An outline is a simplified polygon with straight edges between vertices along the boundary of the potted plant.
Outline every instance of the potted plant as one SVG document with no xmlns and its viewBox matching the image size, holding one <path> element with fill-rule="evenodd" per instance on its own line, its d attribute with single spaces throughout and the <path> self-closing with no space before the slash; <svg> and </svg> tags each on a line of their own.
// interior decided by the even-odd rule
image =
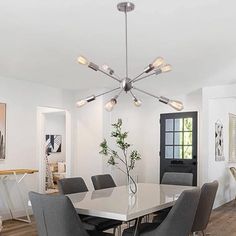
<svg viewBox="0 0 236 236">
<path fill-rule="evenodd" d="M 111 124 L 114 129 L 111 133 L 111 137 L 115 139 L 118 150 L 114 150 L 109 147 L 106 138 L 100 145 L 101 149 L 100 153 L 108 158 L 107 163 L 110 165 L 114 166 L 127 176 L 127 182 L 129 186 L 129 189 L 134 195 L 137 191 L 137 186 L 135 181 L 131 175 L 131 171 L 135 168 L 135 165 L 136 161 L 140 160 L 141 156 L 137 150 L 129 150 L 131 146 L 126 140 L 128 136 L 128 132 L 123 132 L 122 129 L 122 119 L 118 119 L 117 123 Z"/>
</svg>

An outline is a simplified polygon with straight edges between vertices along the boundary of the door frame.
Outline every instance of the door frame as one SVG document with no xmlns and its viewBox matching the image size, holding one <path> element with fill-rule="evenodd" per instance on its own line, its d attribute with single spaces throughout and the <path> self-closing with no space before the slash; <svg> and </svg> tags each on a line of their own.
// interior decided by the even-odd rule
<svg viewBox="0 0 236 236">
<path fill-rule="evenodd" d="M 39 180 L 38 184 L 39 192 L 41 193 L 45 193 L 45 182 L 46 170 L 45 159 L 43 158 L 45 155 L 45 115 L 51 113 L 61 112 L 65 112 L 65 131 L 66 141 L 65 145 L 66 151 L 65 149 L 66 169 L 66 177 L 71 177 L 72 173 L 72 155 L 71 150 L 72 146 L 71 141 L 71 115 L 69 111 L 65 109 L 46 107 L 38 107 L 37 110 L 37 154 L 39 174 Z"/>
<path fill-rule="evenodd" d="M 162 147 L 165 143 L 164 139 L 162 138 L 161 137 L 163 131 L 166 132 L 163 130 L 165 126 L 163 127 L 161 124 L 161 116 L 163 116 L 176 115 L 178 118 L 178 115 L 182 115 L 183 118 L 186 113 L 186 118 L 187 116 L 187 115 L 192 113 L 193 117 L 194 115 L 196 119 L 196 137 L 195 144 L 192 145 L 196 145 L 196 151 L 195 149 L 196 157 L 196 185 L 198 186 L 199 181 L 200 177 L 199 166 L 201 159 L 200 161 L 199 152 L 200 154 L 199 147 L 199 120 L 199 111 L 183 111 L 185 112 L 168 113 L 164 113 L 160 114 L 159 122 L 160 126 L 160 147 L 159 158 L 160 162 L 159 166 L 160 174 L 159 172 L 160 184 L 161 182 L 161 168 L 162 162 L 161 155 Z M 195 158 L 191 159 L 184 159 L 190 162 L 194 160 Z M 183 159 L 171 159 L 174 160 L 179 160 L 181 161 Z"/>
</svg>

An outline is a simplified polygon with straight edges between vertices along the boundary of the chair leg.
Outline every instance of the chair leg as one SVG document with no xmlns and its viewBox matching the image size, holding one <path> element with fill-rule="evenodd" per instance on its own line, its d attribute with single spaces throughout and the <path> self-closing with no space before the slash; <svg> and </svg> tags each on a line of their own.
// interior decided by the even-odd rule
<svg viewBox="0 0 236 236">
<path fill-rule="evenodd" d="M 149 222 L 148 221 L 148 215 L 147 215 L 143 218 L 145 223 Z"/>
<path fill-rule="evenodd" d="M 149 213 L 148 216 L 147 214 L 145 218 L 146 222 L 149 222 L 150 218 L 150 217 Z"/>
<path fill-rule="evenodd" d="M 113 229 L 113 235 L 115 236 L 117 227 L 116 227 L 114 228 Z"/>
<path fill-rule="evenodd" d="M 118 226 L 117 230 L 118 232 L 118 236 L 121 236 L 121 226 Z"/>
<path fill-rule="evenodd" d="M 206 236 L 206 234 L 204 230 L 202 230 L 202 232 L 203 236 Z"/>
</svg>

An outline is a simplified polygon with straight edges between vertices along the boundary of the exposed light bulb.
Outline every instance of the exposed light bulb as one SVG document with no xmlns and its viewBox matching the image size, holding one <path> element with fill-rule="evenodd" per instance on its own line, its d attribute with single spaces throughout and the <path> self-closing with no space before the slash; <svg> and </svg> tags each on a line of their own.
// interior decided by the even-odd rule
<svg viewBox="0 0 236 236">
<path fill-rule="evenodd" d="M 142 102 L 136 98 L 134 98 L 134 104 L 136 107 L 140 107 L 142 104 Z"/>
<path fill-rule="evenodd" d="M 115 74 L 114 73 L 114 70 L 109 67 L 108 65 L 104 64 L 103 66 L 102 64 L 102 69 L 111 75 Z"/>
<path fill-rule="evenodd" d="M 164 59 L 161 57 L 157 57 L 153 62 L 152 64 L 151 64 L 153 68 L 157 68 L 164 64 Z"/>
<path fill-rule="evenodd" d="M 172 66 L 170 64 L 166 64 L 162 66 L 161 65 L 160 69 L 162 73 L 168 72 L 172 70 Z"/>
<path fill-rule="evenodd" d="M 86 98 L 78 101 L 76 104 L 76 105 L 78 108 L 83 106 L 90 102 L 95 100 L 96 98 L 96 96 L 94 95 L 91 96 Z"/>
<path fill-rule="evenodd" d="M 84 99 L 79 101 L 76 103 L 77 108 L 78 107 L 79 108 L 87 104 L 88 103 L 87 100 Z"/>
<path fill-rule="evenodd" d="M 77 60 L 80 64 L 84 65 L 88 65 L 89 63 L 89 62 L 85 57 L 81 56 L 79 56 Z"/>
<path fill-rule="evenodd" d="M 117 100 L 114 98 L 111 99 L 111 100 L 106 103 L 105 108 L 108 112 L 111 112 L 116 104 L 117 104 Z"/>
<path fill-rule="evenodd" d="M 162 66 L 164 63 L 164 59 L 161 57 L 157 57 L 155 60 L 144 69 L 144 73 L 148 73 L 153 70 L 156 69 L 157 69 L 156 72 L 158 74 L 162 72 L 159 70 L 161 65 Z"/>
<path fill-rule="evenodd" d="M 168 105 L 175 109 L 175 110 L 179 111 L 183 110 L 184 107 L 182 102 L 173 100 L 169 100 Z"/>
</svg>

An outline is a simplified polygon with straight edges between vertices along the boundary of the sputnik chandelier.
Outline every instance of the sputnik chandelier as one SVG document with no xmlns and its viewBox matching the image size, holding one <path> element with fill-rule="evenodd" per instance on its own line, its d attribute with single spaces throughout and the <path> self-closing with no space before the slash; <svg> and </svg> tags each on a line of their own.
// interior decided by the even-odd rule
<svg viewBox="0 0 236 236">
<path fill-rule="evenodd" d="M 168 105 L 175 109 L 175 110 L 180 111 L 183 109 L 183 104 L 179 101 L 172 100 L 162 96 L 157 96 L 150 93 L 135 86 L 137 82 L 151 76 L 171 71 L 172 68 L 171 65 L 165 63 L 164 59 L 162 57 L 158 57 L 150 64 L 138 75 L 132 78 L 129 77 L 128 72 L 128 50 L 127 27 L 127 13 L 134 10 L 135 6 L 132 2 L 122 2 L 117 4 L 117 9 L 120 11 L 125 13 L 125 45 L 126 63 L 126 67 L 125 69 L 126 73 L 125 78 L 121 79 L 120 77 L 116 75 L 113 69 L 107 65 L 100 67 L 94 63 L 87 60 L 85 57 L 81 56 L 78 57 L 78 61 L 80 64 L 88 66 L 91 70 L 98 71 L 108 76 L 114 80 L 119 83 L 119 86 L 115 88 L 100 94 L 90 96 L 77 102 L 77 107 L 81 107 L 88 103 L 93 101 L 97 98 L 106 94 L 119 90 L 117 94 L 113 97 L 106 103 L 105 108 L 108 111 L 112 111 L 114 107 L 117 103 L 118 98 L 122 92 L 130 93 L 132 97 L 135 106 L 139 107 L 142 103 L 136 96 L 134 93 L 135 90 L 150 96 L 158 100 L 158 101 Z"/>
</svg>

